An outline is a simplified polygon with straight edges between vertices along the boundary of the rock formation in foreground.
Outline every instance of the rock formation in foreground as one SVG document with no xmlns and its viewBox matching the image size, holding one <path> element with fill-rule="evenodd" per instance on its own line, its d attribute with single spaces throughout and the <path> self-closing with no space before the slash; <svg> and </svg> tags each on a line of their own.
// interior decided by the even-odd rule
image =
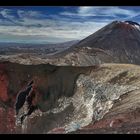
<svg viewBox="0 0 140 140">
<path fill-rule="evenodd" d="M 29 121 L 31 125 L 27 125 L 29 130 L 25 132 L 36 133 L 96 133 L 140 133 L 140 110 L 139 106 L 140 102 L 140 88 L 139 84 L 140 80 L 140 71 L 139 73 L 140 68 L 139 66 L 123 64 L 105 64 L 100 67 L 105 67 L 99 71 L 93 72 L 89 75 L 80 75 L 76 83 L 76 87 L 74 96 L 68 99 L 62 97 L 59 101 L 59 106 L 50 111 L 43 114 L 35 119 L 29 119 L 27 122 Z M 45 121 L 47 125 L 43 125 Z"/>
<path fill-rule="evenodd" d="M 140 133 L 140 72 L 140 66 L 128 64 L 104 64 L 92 68 L 90 67 L 79 68 L 68 66 L 58 67 L 60 66 L 44 65 L 18 65 L 20 64 L 6 62 L 6 63 L 0 65 L 0 123 L 0 133 L 61 133 Z M 25 88 L 25 87 L 30 81 L 31 76 L 34 81 L 39 93 L 44 100 L 41 104 L 45 111 L 40 111 L 39 109 L 34 112 L 24 120 L 22 125 L 18 124 L 18 121 L 21 115 L 26 112 L 26 102 L 20 110 L 18 116 L 15 116 L 15 111 L 13 107 L 18 92 Z M 47 101 L 46 106 L 43 105 L 44 101 Z M 51 96 L 56 98 L 52 100 Z M 79 75 L 75 77 L 75 73 Z M 50 96 L 43 96 L 41 95 L 49 95 Z M 50 86 L 48 91 L 48 85 Z M 59 93 L 61 95 L 55 95 Z"/>
</svg>

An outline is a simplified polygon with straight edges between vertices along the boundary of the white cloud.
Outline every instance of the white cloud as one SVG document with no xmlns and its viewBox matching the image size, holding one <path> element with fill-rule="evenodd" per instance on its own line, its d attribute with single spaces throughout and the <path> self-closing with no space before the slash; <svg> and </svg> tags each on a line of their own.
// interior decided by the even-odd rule
<svg viewBox="0 0 140 140">
<path fill-rule="evenodd" d="M 9 25 L 15 23 L 16 26 L 16 24 L 25 26 L 27 25 L 31 25 L 42 24 L 42 20 L 40 20 L 40 18 L 46 16 L 39 11 L 34 11 L 30 10 L 26 11 L 22 10 L 18 10 L 16 11 L 12 9 L 0 9 L 0 13 L 3 18 L 4 18 L 3 21 L 4 19 L 6 23 L 7 20 L 7 25 L 9 22 Z"/>
<path fill-rule="evenodd" d="M 77 39 L 82 39 L 93 33 L 99 29 L 104 26 L 108 23 L 107 21 L 103 22 L 97 22 L 92 20 L 90 21 L 86 21 L 82 22 L 78 20 L 73 21 L 69 21 L 72 19 L 68 18 L 60 17 L 57 15 L 53 15 L 52 17 L 54 18 L 50 19 L 38 19 L 38 17 L 43 16 L 47 16 L 37 11 L 27 11 L 19 10 L 18 9 L 17 14 L 19 17 L 19 19 L 15 19 L 14 22 L 18 25 L 12 26 L 5 26 L 7 27 L 1 25 L 0 28 L 0 34 L 3 34 L 9 36 L 17 36 L 17 38 L 21 37 L 22 38 L 31 38 L 35 38 L 36 40 L 36 37 L 44 39 L 46 38 L 46 40 L 49 38 L 55 38 L 66 41 Z M 14 19 L 11 13 L 12 13 L 12 11 L 4 10 L 2 11 L 1 11 L 4 17 L 11 19 Z M 90 10 L 91 9 L 87 8 L 83 9 L 79 8 L 79 14 L 86 13 L 84 14 L 88 14 Z M 36 25 L 42 25 L 38 27 Z M 30 24 L 30 28 L 29 26 Z"/>
<path fill-rule="evenodd" d="M 28 11 L 21 10 L 17 10 L 17 13 L 20 18 L 39 18 L 43 16 L 45 15 L 43 14 L 39 11 L 28 10 Z"/>
<path fill-rule="evenodd" d="M 34 11 L 30 10 L 26 11 L 22 10 L 17 10 L 16 13 L 18 17 L 19 18 L 15 18 L 15 15 L 13 14 L 13 10 L 7 9 L 1 9 L 0 13 L 3 17 L 10 20 L 11 21 L 0 19 L 0 34 L 9 37 L 13 36 L 16 38 L 28 39 L 43 40 L 49 41 L 49 39 L 52 41 L 58 40 L 64 41 L 68 41 L 76 39 L 82 39 L 93 33 L 101 28 L 106 25 L 114 19 L 108 18 L 107 17 L 107 16 L 113 17 L 116 18 L 118 14 L 122 14 L 126 16 L 127 17 L 133 17 L 138 15 L 140 13 L 131 10 L 123 9 L 119 7 L 79 7 L 78 9 L 77 7 L 77 12 L 68 12 L 66 7 L 66 11 L 59 14 L 53 15 L 48 15 L 52 17 L 50 18 L 45 18 L 47 15 L 38 11 Z M 91 19 L 85 18 L 88 16 L 97 16 L 102 17 L 100 18 L 89 18 Z M 77 18 L 73 19 L 73 17 L 78 17 L 78 20 Z M 101 18 L 105 16 L 107 18 Z M 62 17 L 61 15 L 66 15 Z M 9 22 L 12 21 L 11 23 Z"/>
<path fill-rule="evenodd" d="M 13 11 L 9 9 L 2 9 L 0 12 L 1 15 L 5 18 L 11 19 L 15 18 L 12 14 Z"/>
<path fill-rule="evenodd" d="M 140 14 L 140 11 L 139 13 L 135 11 L 131 10 L 124 9 L 119 7 L 104 6 L 100 7 L 96 6 L 81 6 L 83 7 L 79 7 L 77 10 L 77 12 L 64 12 L 60 13 L 61 15 L 70 16 L 75 16 L 79 17 L 77 16 L 81 17 L 92 16 L 104 17 L 107 16 L 113 17 L 117 17 L 118 14 L 125 15 L 123 16 L 129 17 L 138 16 L 136 15 Z"/>
<path fill-rule="evenodd" d="M 59 24 L 61 24 L 61 26 L 54 26 L 53 29 L 50 25 L 50 27 L 41 27 L 39 28 L 35 27 L 31 27 L 31 28 L 23 26 L 8 26 L 5 28 L 4 26 L 0 26 L 0 34 L 2 34 L 4 33 L 8 35 L 22 36 L 39 36 L 43 38 L 48 37 L 52 38 L 54 37 L 62 39 L 65 38 L 65 40 L 81 39 L 91 34 L 99 29 L 105 25 L 107 24 L 105 23 L 87 22 L 83 23 L 79 22 L 73 22 L 69 23 L 61 21 Z"/>
<path fill-rule="evenodd" d="M 25 36 L 32 37 L 39 36 L 43 38 L 49 38 L 47 37 L 54 38 L 52 37 L 57 38 L 68 40 L 76 39 L 80 39 L 85 37 L 91 34 L 96 31 L 100 28 L 104 26 L 107 23 L 101 23 L 90 21 L 81 22 L 79 21 L 69 21 L 72 19 L 68 18 L 61 18 L 57 15 L 52 15 L 53 19 L 38 19 L 39 16 L 47 16 L 37 11 L 27 11 L 19 10 L 18 9 L 17 14 L 20 18 L 19 19 L 15 19 L 14 22 L 18 25 L 12 26 L 6 26 L 6 29 L 4 25 L 1 25 L 0 28 L 0 32 L 1 34 L 25 37 Z M 0 11 L 2 12 L 4 17 L 14 19 L 11 15 L 12 11 L 11 9 L 10 11 L 5 9 L 5 10 Z M 36 26 L 36 25 L 40 25 L 41 26 Z"/>
</svg>

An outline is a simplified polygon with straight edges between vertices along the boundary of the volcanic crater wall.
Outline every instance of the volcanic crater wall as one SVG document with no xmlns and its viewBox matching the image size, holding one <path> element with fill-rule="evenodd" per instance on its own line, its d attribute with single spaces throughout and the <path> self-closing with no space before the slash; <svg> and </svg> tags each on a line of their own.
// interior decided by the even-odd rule
<svg viewBox="0 0 140 140">
<path fill-rule="evenodd" d="M 127 113 L 133 110 L 136 112 L 139 107 L 140 102 L 139 98 L 140 84 L 140 67 L 135 65 L 115 64 L 106 64 L 98 66 L 86 67 L 59 66 L 45 65 L 37 65 L 29 66 L 6 62 L 1 64 L 1 73 L 0 77 L 1 81 L 0 83 L 5 86 L 5 90 L 7 94 L 1 95 L 0 106 L 0 133 L 71 133 L 83 129 L 89 125 L 93 124 L 92 128 L 96 129 L 98 126 L 103 127 L 111 127 L 115 125 L 113 118 L 115 113 L 116 119 L 122 113 Z M 26 112 L 26 102 L 20 110 L 19 116 L 15 116 L 14 104 L 16 99 L 16 96 L 20 90 L 24 89 L 31 80 L 32 79 L 35 83 L 37 91 L 38 89 L 38 93 L 42 98 L 42 102 L 38 102 L 41 108 L 37 110 L 32 114 L 26 118 L 21 126 L 17 125 L 16 127 L 16 122 L 20 116 Z M 132 120 L 136 122 L 140 121 L 139 120 L 139 116 Z M 128 118 L 124 121 L 126 122 L 130 123 Z M 122 122 L 123 125 L 123 121 L 118 121 L 120 126 Z M 104 120 L 109 117 L 108 121 Z M 51 89 L 55 88 L 55 90 Z M 44 94 L 45 96 L 41 96 Z"/>
<path fill-rule="evenodd" d="M 93 130 L 100 127 L 100 128 L 104 127 L 111 128 L 118 125 L 119 126 L 123 125 L 123 122 L 127 123 L 131 123 L 127 117 L 126 119 L 126 115 L 121 118 L 119 117 L 124 113 L 128 113 L 132 111 L 132 107 L 135 112 L 139 106 L 139 95 L 138 93 L 140 89 L 139 82 L 139 77 L 140 75 L 139 70 L 139 66 L 127 65 L 119 65 L 108 64 L 102 65 L 102 69 L 96 71 L 92 71 L 87 75 L 81 74 L 76 81 L 76 86 L 74 91 L 74 95 L 71 97 L 65 97 L 63 96 L 57 100 L 57 102 L 54 107 L 47 111 L 43 113 L 37 111 L 28 118 L 27 119 L 25 124 L 26 128 L 26 132 L 31 133 L 72 133 L 78 130 L 83 130 L 87 130 L 85 127 L 92 124 Z M 109 119 L 106 122 L 102 121 L 107 115 Z M 130 117 L 134 117 L 132 114 Z M 135 121 L 139 121 L 136 118 Z M 112 115 L 111 114 L 115 114 L 116 116 Z M 122 101 L 125 99 L 126 101 Z M 116 118 L 120 118 L 117 120 Z"/>
<path fill-rule="evenodd" d="M 46 111 L 53 107 L 55 105 L 55 101 L 61 97 L 63 96 L 67 97 L 71 97 L 74 93 L 74 89 L 76 80 L 80 74 L 88 74 L 93 68 L 94 70 L 98 69 L 98 66 L 84 67 L 61 66 L 55 66 L 47 64 L 33 65 L 23 65 L 15 63 L 6 62 L 2 62 L 1 64 L 0 62 L 0 90 L 0 103 L 2 111 L 2 112 L 1 116 L 3 116 L 4 112 L 8 115 L 8 108 L 13 116 L 12 119 L 12 122 L 15 122 L 15 116 L 14 105 L 16 101 L 16 97 L 20 91 L 24 90 L 29 82 L 33 79 L 34 84 L 34 88 L 36 89 L 38 95 L 41 99 L 39 103 L 39 108 L 40 106 L 41 111 Z M 6 129 L 1 127 L 1 128 L 0 132 L 5 133 L 13 133 L 13 130 Z M 4 118 L 2 117 L 4 123 L 6 118 L 9 118 L 9 116 L 5 115 L 8 116 Z M 14 124 L 13 128 L 16 132 Z M 47 103 L 43 103 L 46 101 L 47 99 Z M 3 111 L 4 107 L 5 111 Z"/>
</svg>

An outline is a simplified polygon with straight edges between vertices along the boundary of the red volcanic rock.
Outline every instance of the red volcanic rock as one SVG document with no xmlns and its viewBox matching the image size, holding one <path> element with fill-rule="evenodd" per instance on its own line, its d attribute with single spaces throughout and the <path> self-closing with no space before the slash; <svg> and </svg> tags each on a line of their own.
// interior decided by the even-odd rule
<svg viewBox="0 0 140 140">
<path fill-rule="evenodd" d="M 0 109 L 0 133 L 14 133 L 15 131 L 15 126 L 14 109 L 12 108 L 8 108 L 5 104 L 4 102 L 7 102 L 9 98 L 8 95 L 8 90 L 7 92 L 9 83 L 8 76 L 7 77 L 6 72 L 3 70 L 5 70 L 5 66 L 4 64 L 0 64 L 0 106 L 1 104 Z"/>
<path fill-rule="evenodd" d="M 124 22 L 120 22 L 119 24 L 118 22 L 118 28 L 124 29 L 125 30 L 129 30 L 134 29 L 134 26 L 130 24 L 128 24 Z"/>
<path fill-rule="evenodd" d="M 3 134 L 15 133 L 16 132 L 15 123 L 15 118 L 14 115 L 15 117 L 14 109 L 13 108 L 9 108 L 5 110 L 6 109 L 0 108 L 0 133 Z"/>
<path fill-rule="evenodd" d="M 117 114 L 114 116 L 110 116 L 110 114 L 104 115 L 106 116 L 102 119 L 98 121 L 93 124 L 91 124 L 78 130 L 75 132 L 72 133 L 94 133 L 92 134 L 101 133 L 132 133 L 132 134 L 136 133 L 140 133 L 140 117 L 139 119 L 140 114 L 140 110 L 138 107 L 136 110 L 128 112 L 124 112 L 124 113 Z"/>
<path fill-rule="evenodd" d="M 7 91 L 9 82 L 8 79 L 7 75 L 2 71 L 0 71 L 0 100 L 5 101 L 9 100 L 8 99 Z"/>
<path fill-rule="evenodd" d="M 49 133 L 52 134 L 64 134 L 65 132 L 65 128 L 61 127 L 60 128 L 56 128 L 48 132 L 49 135 Z"/>
<path fill-rule="evenodd" d="M 104 119 L 103 119 L 94 123 L 95 124 L 91 124 L 83 128 L 83 130 L 86 129 L 94 129 L 92 130 L 96 129 L 105 128 L 121 127 L 123 123 L 127 122 L 130 120 L 124 115 L 125 116 L 122 115 L 118 116 L 120 115 L 110 118 Z"/>
</svg>

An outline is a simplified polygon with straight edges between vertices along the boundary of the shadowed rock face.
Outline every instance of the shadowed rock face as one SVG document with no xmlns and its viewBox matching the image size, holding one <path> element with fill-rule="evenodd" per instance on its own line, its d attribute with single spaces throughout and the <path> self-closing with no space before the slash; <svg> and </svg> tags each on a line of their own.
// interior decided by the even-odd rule
<svg viewBox="0 0 140 140">
<path fill-rule="evenodd" d="M 33 65 L 23 65 L 14 63 L 6 62 L 2 62 L 0 65 L 0 103 L 1 107 L 6 109 L 9 108 L 13 109 L 16 101 L 16 97 L 19 92 L 24 91 L 24 90 L 31 80 L 32 81 L 33 81 L 34 88 L 37 96 L 35 102 L 39 107 L 40 111 L 46 111 L 53 107 L 53 104 L 54 106 L 56 100 L 63 96 L 67 97 L 71 97 L 74 93 L 75 84 L 76 80 L 80 74 L 88 74 L 92 69 L 95 70 L 99 67 L 98 66 L 86 67 L 82 67 L 62 66 L 55 66 L 47 64 Z M 11 132 L 10 130 L 6 130 L 5 132 Z M 15 120 L 13 115 L 13 122 Z M 14 110 L 13 113 L 14 115 Z"/>
<path fill-rule="evenodd" d="M 84 67 L 61 66 L 55 66 L 47 64 L 33 65 L 22 65 L 14 63 L 6 62 L 0 64 L 1 80 L 1 91 L 2 93 L 0 94 L 1 98 L 0 99 L 8 105 L 13 105 L 13 102 L 12 102 L 15 98 L 18 92 L 25 88 L 30 81 L 33 80 L 34 84 L 34 86 L 42 96 L 44 100 L 48 98 L 52 95 L 56 95 L 56 97 L 59 97 L 63 95 L 68 97 L 73 95 L 73 87 L 77 77 L 81 74 L 85 74 L 90 72 L 93 68 L 94 69 L 98 68 L 98 66 Z"/>
</svg>

